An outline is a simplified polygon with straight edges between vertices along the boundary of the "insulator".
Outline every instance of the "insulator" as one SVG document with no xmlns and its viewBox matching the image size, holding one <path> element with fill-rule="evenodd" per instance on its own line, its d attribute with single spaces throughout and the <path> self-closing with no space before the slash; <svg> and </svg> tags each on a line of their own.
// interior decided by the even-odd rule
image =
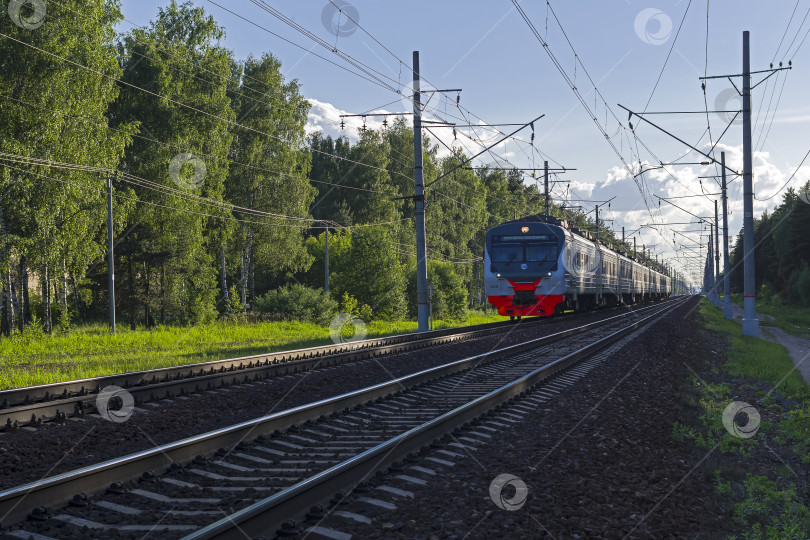
<svg viewBox="0 0 810 540">
<path fill-rule="evenodd" d="M 341 119 L 340 126 L 341 130 L 344 129 L 345 125 L 344 121 L 342 120 Z"/>
<path fill-rule="evenodd" d="M 383 127 L 387 127 L 388 125 L 387 119 L 384 119 L 382 123 Z"/>
</svg>

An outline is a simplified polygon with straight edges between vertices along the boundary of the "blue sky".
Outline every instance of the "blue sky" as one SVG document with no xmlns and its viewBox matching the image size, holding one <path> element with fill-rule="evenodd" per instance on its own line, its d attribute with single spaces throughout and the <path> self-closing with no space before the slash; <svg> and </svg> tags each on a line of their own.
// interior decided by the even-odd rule
<svg viewBox="0 0 810 540">
<path fill-rule="evenodd" d="M 462 88 L 461 105 L 488 123 L 521 123 L 545 113 L 536 126 L 535 148 L 556 163 L 578 169 L 560 177 L 572 185 L 567 196 L 595 201 L 616 197 L 600 216 L 613 219 L 614 229 L 631 231 L 644 224 L 691 221 L 689 215 L 663 202 L 661 210 L 653 193 L 664 197 L 718 192 L 712 180 L 697 177 L 716 174 L 714 167 L 683 166 L 654 170 L 644 175 L 646 204 L 636 183 L 510 1 L 445 0 L 437 3 L 418 0 L 397 3 L 366 0 L 343 0 L 344 9 L 362 26 L 357 28 L 344 16 L 330 17 L 335 8 L 326 0 L 281 1 L 265 3 L 376 71 L 387 84 L 406 89 L 411 86 L 411 51 L 420 50 L 422 77 L 438 88 Z M 706 68 L 708 75 L 737 74 L 742 70 L 742 30 L 750 30 L 752 70 L 767 69 L 770 62 L 793 60 L 794 69 L 774 76 L 754 90 L 755 193 L 762 200 L 779 191 L 810 148 L 810 108 L 805 97 L 810 75 L 810 40 L 800 46 L 810 27 L 810 5 L 787 0 L 773 2 L 684 0 L 673 2 L 628 0 L 551 2 L 552 13 L 543 1 L 523 0 L 520 4 L 601 125 L 612 137 L 619 128 L 614 115 L 626 126 L 628 116 L 616 104 L 642 111 L 650 99 L 648 111 L 705 111 L 699 78 Z M 281 60 L 286 77 L 300 80 L 304 95 L 314 103 L 310 128 L 339 136 L 338 113 L 360 113 L 373 110 L 404 111 L 409 104 L 395 93 L 315 57 L 310 50 L 349 68 L 341 59 L 248 0 L 216 1 L 246 21 L 205 0 L 196 0 L 228 31 L 225 43 L 239 59 L 269 51 Z M 639 141 L 623 130 L 612 139 L 627 163 L 640 158 L 645 164 L 682 158 L 686 147 L 633 119 Z M 525 142 L 509 142 L 482 156 L 480 165 L 500 161 L 523 167 L 542 166 L 542 157 L 529 146 L 530 129 L 517 135 Z M 652 116 L 648 117 L 691 143 L 708 144 L 706 114 Z M 638 243 L 655 244 L 657 253 L 670 259 L 690 252 L 672 242 L 673 231 L 695 231 L 698 224 L 641 229 Z M 167 1 L 123 0 L 125 18 L 138 25 L 147 24 Z M 738 109 L 741 101 L 729 95 L 727 79 L 710 80 L 705 94 L 709 108 Z M 730 167 L 741 171 L 742 124 L 733 124 L 720 143 Z M 730 182 L 731 235 L 741 228 L 742 208 L 741 180 Z M 713 213 L 713 196 L 681 199 L 673 202 L 700 216 Z M 432 113 L 460 116 L 452 93 L 444 104 L 434 97 Z M 712 113 L 708 116 L 715 141 L 728 124 L 721 115 Z M 810 160 L 797 173 L 789 185 L 802 185 L 810 176 Z M 495 135 L 478 129 L 465 131 L 478 140 L 495 142 Z M 461 144 L 472 153 L 481 149 L 479 142 L 460 136 Z M 755 203 L 757 213 L 774 206 L 781 196 Z M 453 137 L 448 129 L 434 131 L 452 146 Z M 294 47 L 256 25 L 278 34 L 302 47 Z M 358 120 L 341 133 L 353 138 Z M 607 111 L 587 74 L 612 110 Z M 692 154 L 681 161 L 702 161 Z M 133 25 L 123 22 L 119 30 L 127 31 Z M 557 184 L 558 197 L 566 184 Z M 684 233 L 697 241 L 698 233 Z M 677 267 L 687 261 L 674 259 Z"/>
</svg>

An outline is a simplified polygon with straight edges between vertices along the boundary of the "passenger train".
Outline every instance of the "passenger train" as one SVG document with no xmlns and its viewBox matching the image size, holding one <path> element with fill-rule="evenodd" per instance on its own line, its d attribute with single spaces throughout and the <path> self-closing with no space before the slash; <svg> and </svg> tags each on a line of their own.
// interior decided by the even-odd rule
<svg viewBox="0 0 810 540">
<path fill-rule="evenodd" d="M 505 223 L 487 230 L 484 257 L 485 277 L 484 284 L 488 300 L 502 316 L 508 316 L 512 319 L 528 316 L 551 316 L 568 310 L 585 311 L 601 306 L 610 307 L 620 304 L 631 304 L 663 298 L 672 294 L 673 284 L 669 276 L 592 240 L 588 232 L 569 227 L 566 222 L 540 216 L 535 216 Z"/>
</svg>

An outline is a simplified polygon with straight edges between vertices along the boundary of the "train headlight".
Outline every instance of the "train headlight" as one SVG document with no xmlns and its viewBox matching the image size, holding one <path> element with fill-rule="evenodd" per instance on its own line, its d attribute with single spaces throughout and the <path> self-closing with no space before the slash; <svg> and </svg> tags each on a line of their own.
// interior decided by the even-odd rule
<svg viewBox="0 0 810 540">
<path fill-rule="evenodd" d="M 501 274 L 500 273 L 496 273 L 496 277 L 499 278 L 501 278 Z"/>
<path fill-rule="evenodd" d="M 548 272 L 547 274 L 548 276 L 552 276 L 552 272 Z"/>
</svg>

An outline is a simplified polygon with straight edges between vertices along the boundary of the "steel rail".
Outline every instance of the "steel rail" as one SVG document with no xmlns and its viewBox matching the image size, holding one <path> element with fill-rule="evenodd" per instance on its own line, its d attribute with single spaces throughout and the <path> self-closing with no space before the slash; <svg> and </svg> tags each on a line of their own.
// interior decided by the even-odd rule
<svg viewBox="0 0 810 540">
<path fill-rule="evenodd" d="M 610 324 L 661 307 L 657 304 L 546 336 L 476 355 L 365 388 L 272 414 L 224 428 L 93 465 L 0 492 L 0 527 L 23 520 L 35 507 L 64 504 L 78 493 L 91 494 L 105 489 L 114 482 L 125 482 L 138 477 L 146 471 L 160 471 L 192 460 L 199 455 L 233 447 L 242 441 L 372 402 L 376 400 L 442 377 L 474 368 L 491 359 L 508 357 Z"/>
</svg>

